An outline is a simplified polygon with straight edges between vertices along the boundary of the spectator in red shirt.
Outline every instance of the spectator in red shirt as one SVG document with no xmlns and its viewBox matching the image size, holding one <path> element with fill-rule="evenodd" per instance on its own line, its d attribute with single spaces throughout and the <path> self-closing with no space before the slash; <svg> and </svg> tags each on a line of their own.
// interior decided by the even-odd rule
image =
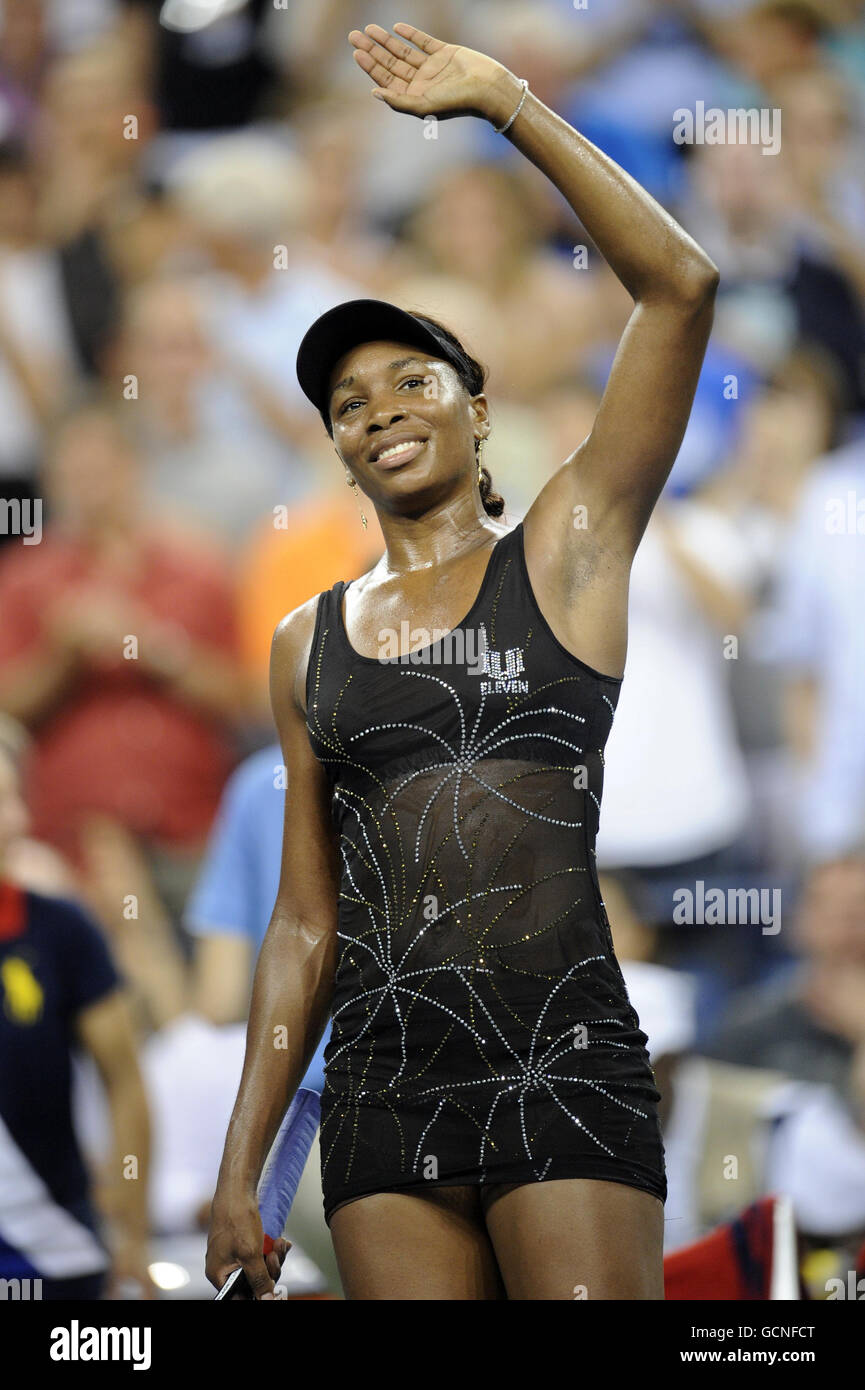
<svg viewBox="0 0 865 1390">
<path fill-rule="evenodd" d="M 201 540 L 142 511 L 138 486 L 138 461 L 121 410 L 95 402 L 77 410 L 58 428 L 50 452 L 45 485 L 52 519 L 39 545 L 11 547 L 0 566 L 0 708 L 27 725 L 33 737 L 28 787 L 34 834 L 64 851 L 82 875 L 91 903 L 114 934 L 123 966 L 151 998 L 158 1014 L 151 1022 L 164 1022 L 182 1007 L 178 974 L 171 989 L 163 978 L 166 959 L 178 950 L 169 925 L 177 922 L 232 760 L 231 725 L 242 709 L 242 687 L 235 660 L 232 592 L 221 557 Z"/>
</svg>

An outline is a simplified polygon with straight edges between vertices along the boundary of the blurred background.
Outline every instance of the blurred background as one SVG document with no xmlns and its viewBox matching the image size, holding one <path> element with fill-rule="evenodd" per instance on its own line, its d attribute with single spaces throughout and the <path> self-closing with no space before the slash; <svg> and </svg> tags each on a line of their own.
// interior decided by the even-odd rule
<svg viewBox="0 0 865 1390">
<path fill-rule="evenodd" d="M 38 1153 L 32 1080 L 48 1069 L 60 1126 L 69 1107 L 86 1161 L 90 1228 L 104 1230 L 109 1252 L 56 1266 L 65 1277 L 99 1276 L 102 1295 L 202 1298 L 206 1216 L 241 1067 L 251 974 L 276 891 L 284 783 L 266 694 L 270 639 L 281 616 L 324 588 L 366 572 L 384 548 L 371 506 L 366 531 L 331 444 L 293 376 L 298 342 L 317 314 L 348 297 L 378 296 L 442 319 L 489 368 L 493 429 L 484 457 L 514 525 L 551 474 L 588 433 L 631 302 L 559 194 L 491 126 L 469 120 L 422 124 L 374 103 L 345 38 L 350 28 L 405 19 L 444 39 L 488 51 L 645 185 L 699 241 L 722 271 L 715 326 L 685 443 L 634 564 L 627 676 L 607 752 L 598 864 L 616 944 L 660 1081 L 670 1186 L 665 1225 L 671 1254 L 776 1193 L 791 1205 L 801 1294 L 819 1299 L 854 1267 L 865 1236 L 865 5 L 856 0 L 552 0 L 408 0 L 396 9 L 366 0 L 1 0 L 0 36 L 0 928 L 2 1008 L 0 1118 L 22 1152 Z M 288 1230 L 296 1242 L 282 1277 L 294 1297 L 340 1297 L 312 1156 Z M 774 112 L 781 143 L 676 143 L 676 113 L 697 106 Z M 682 922 L 681 890 L 774 903 L 773 917 Z M 0 1274 L 29 1264 L 6 1192 L 0 1196 Z M 92 1026 L 115 969 L 129 987 L 124 1020 Z M 133 1184 L 116 1176 L 133 1132 L 150 1153 Z M 48 1158 L 33 1162 L 52 1199 L 72 1210 Z M 79 931 L 82 967 L 62 956 Z M 45 903 L 75 903 L 77 916 L 51 914 Z M 321 1086 L 320 1052 L 306 1083 Z M 57 1049 L 75 1051 L 69 1078 Z"/>
</svg>

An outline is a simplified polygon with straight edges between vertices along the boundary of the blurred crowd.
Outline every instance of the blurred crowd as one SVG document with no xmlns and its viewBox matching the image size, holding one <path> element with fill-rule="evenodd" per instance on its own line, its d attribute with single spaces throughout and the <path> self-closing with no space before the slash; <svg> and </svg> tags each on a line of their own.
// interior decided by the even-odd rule
<svg viewBox="0 0 865 1390">
<path fill-rule="evenodd" d="M 407 0 L 397 11 L 376 1 L 1 0 L 0 46 L 0 883 L 80 905 L 128 987 L 128 1020 L 144 1086 L 122 1085 L 149 1111 L 153 1154 L 139 1208 L 108 1179 L 106 1131 L 131 1122 L 107 1063 L 115 1035 L 84 1029 L 74 1115 L 105 1213 L 127 1236 L 114 1274 L 140 1275 L 153 1239 L 201 1233 L 241 1062 L 251 974 L 276 891 L 283 787 L 266 691 L 270 642 L 277 621 L 315 593 L 367 571 L 384 548 L 371 506 L 366 529 L 331 444 L 294 378 L 295 354 L 306 327 L 327 307 L 353 297 L 381 297 L 443 320 L 488 367 L 493 427 L 484 458 L 512 525 L 589 430 L 631 301 L 559 195 L 509 144 L 481 121 L 415 122 L 374 103 L 345 38 L 350 28 L 399 19 L 492 54 L 648 188 L 703 246 L 722 271 L 715 326 L 685 443 L 633 566 L 627 673 L 607 753 L 598 863 L 617 947 L 667 1097 L 668 1248 L 691 1241 L 768 1191 L 794 1202 L 803 1286 L 816 1298 L 865 1240 L 865 204 L 865 4 L 858 0 L 435 0 Z M 780 145 L 675 142 L 676 112 L 703 108 L 771 110 L 780 122 Z M 772 921 L 677 922 L 678 892 L 777 891 L 781 914 Z M 297 1288 L 338 1292 L 313 1176 L 296 1237 L 321 1275 L 295 1264 Z M 79 1009 L 93 1010 L 114 977 L 97 965 Z M 729 1153 L 749 1155 L 738 1178 L 721 1179 Z M 7 995 L 23 977 L 1 968 Z"/>
</svg>

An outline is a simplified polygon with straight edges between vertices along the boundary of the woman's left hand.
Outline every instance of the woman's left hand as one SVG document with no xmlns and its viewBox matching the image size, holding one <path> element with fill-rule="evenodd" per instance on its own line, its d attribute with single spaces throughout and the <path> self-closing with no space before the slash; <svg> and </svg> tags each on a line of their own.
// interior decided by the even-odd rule
<svg viewBox="0 0 865 1390">
<path fill-rule="evenodd" d="M 355 50 L 354 59 L 375 83 L 374 91 L 393 109 L 422 119 L 430 115 L 442 120 L 470 114 L 502 125 L 516 107 L 522 94 L 519 80 L 504 66 L 488 56 L 465 47 L 445 43 L 408 24 L 394 24 L 395 35 L 375 24 L 368 24 L 364 31 L 352 30 L 348 37 Z"/>
</svg>

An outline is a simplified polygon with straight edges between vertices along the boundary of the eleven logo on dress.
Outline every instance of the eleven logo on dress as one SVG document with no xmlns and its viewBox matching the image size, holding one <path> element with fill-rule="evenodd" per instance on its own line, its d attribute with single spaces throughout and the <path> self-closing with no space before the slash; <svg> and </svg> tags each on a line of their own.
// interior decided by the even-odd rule
<svg viewBox="0 0 865 1390">
<path fill-rule="evenodd" d="M 470 674 L 488 677 L 481 682 L 481 694 L 516 693 L 528 693 L 528 681 L 519 678 L 525 670 L 524 653 L 521 647 L 510 648 L 503 652 L 489 648 L 485 624 L 481 624 L 479 630 L 479 647 L 477 663 Z"/>
</svg>

